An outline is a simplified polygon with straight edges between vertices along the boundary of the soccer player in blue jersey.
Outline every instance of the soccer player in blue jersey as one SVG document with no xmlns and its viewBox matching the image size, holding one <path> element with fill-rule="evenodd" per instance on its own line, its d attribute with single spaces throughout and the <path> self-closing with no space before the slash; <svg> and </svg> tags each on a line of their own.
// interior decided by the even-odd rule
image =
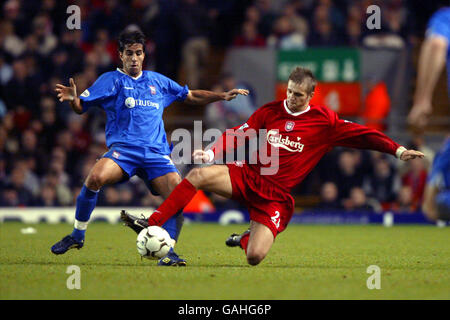
<svg viewBox="0 0 450 320">
<path fill-rule="evenodd" d="M 75 222 L 73 232 L 51 247 L 53 254 L 62 254 L 73 248 L 82 248 L 89 219 L 96 205 L 99 190 L 105 185 L 124 181 L 136 175 L 143 179 L 151 192 L 166 198 L 181 180 L 180 175 L 170 158 L 171 149 L 168 144 L 162 118 L 164 109 L 175 101 L 183 101 L 188 104 L 205 105 L 220 100 L 232 100 L 239 94 L 248 95 L 248 91 L 243 89 L 234 89 L 227 92 L 218 93 L 204 90 L 189 90 L 187 86 L 183 87 L 170 79 L 155 72 L 142 70 L 145 56 L 145 35 L 139 31 L 123 31 L 119 37 L 119 55 L 124 67 L 102 74 L 95 83 L 78 97 L 76 85 L 71 77 L 69 87 L 57 84 L 55 90 L 60 101 L 69 101 L 71 108 L 79 115 L 95 105 L 105 109 L 107 119 L 106 126 L 106 143 L 109 150 L 92 168 L 86 179 L 76 202 Z M 178 239 L 182 224 L 182 216 L 180 212 L 175 218 L 170 220 L 163 226 L 174 240 Z M 168 255 L 159 261 L 158 265 L 178 265 L 183 266 L 187 263 L 171 250 Z M 128 225 L 136 232 L 141 229 Z"/>
<path fill-rule="evenodd" d="M 425 40 L 422 46 L 419 58 L 416 92 L 415 91 L 413 106 L 408 117 L 408 122 L 413 125 L 422 128 L 427 124 L 428 119 L 432 112 L 432 95 L 438 79 L 446 64 L 447 64 L 447 85 L 449 95 L 450 93 L 450 7 L 444 7 L 433 14 L 428 23 Z M 444 143 L 442 148 L 435 158 L 427 182 L 425 189 L 422 207 L 424 213 L 431 221 L 442 220 L 450 220 L 450 135 Z"/>
</svg>

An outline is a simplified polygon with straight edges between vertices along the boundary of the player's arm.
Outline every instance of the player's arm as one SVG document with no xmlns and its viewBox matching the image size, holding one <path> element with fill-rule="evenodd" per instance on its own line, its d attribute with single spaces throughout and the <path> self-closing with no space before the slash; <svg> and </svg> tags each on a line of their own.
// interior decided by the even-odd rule
<svg viewBox="0 0 450 320">
<path fill-rule="evenodd" d="M 233 89 L 226 92 L 221 92 L 219 93 L 211 91 L 205 90 L 189 90 L 188 94 L 184 102 L 189 104 L 200 105 L 205 105 L 217 101 L 224 100 L 229 101 L 233 99 L 240 94 L 245 96 L 249 94 L 249 91 L 244 89 Z"/>
<path fill-rule="evenodd" d="M 361 149 L 368 149 L 390 154 L 395 156 L 399 159 L 405 161 L 417 158 L 417 157 L 421 158 L 425 157 L 423 153 L 415 150 L 409 150 L 395 142 L 382 132 L 348 121 L 339 119 L 336 114 L 331 125 L 330 140 L 333 146 L 340 146 Z"/>
<path fill-rule="evenodd" d="M 55 91 L 58 93 L 57 96 L 60 102 L 69 101 L 70 106 L 76 114 L 81 114 L 83 111 L 82 104 L 81 106 L 81 101 L 77 94 L 77 89 L 75 84 L 73 78 L 70 78 L 69 83 L 70 81 L 70 86 L 68 87 L 65 86 L 60 84 L 56 84 L 56 86 Z"/>
</svg>

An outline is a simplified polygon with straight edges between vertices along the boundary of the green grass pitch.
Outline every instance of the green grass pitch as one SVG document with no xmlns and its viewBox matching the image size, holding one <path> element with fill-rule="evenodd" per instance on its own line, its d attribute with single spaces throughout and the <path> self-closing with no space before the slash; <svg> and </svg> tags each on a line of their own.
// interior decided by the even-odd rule
<svg viewBox="0 0 450 320">
<path fill-rule="evenodd" d="M 55 256 L 50 251 L 51 245 L 72 230 L 69 224 L 48 225 L 44 224 L 30 225 L 38 230 L 36 234 L 21 235 L 20 229 L 29 226 L 19 223 L 7 222 L 0 225 L 0 299 L 147 299 L 154 300 L 167 299 L 182 300 L 251 299 L 288 300 L 311 299 L 450 299 L 450 228 L 438 228 L 434 226 L 396 226 L 389 228 L 378 226 L 331 226 L 291 225 L 278 238 L 265 260 L 256 267 L 248 266 L 242 249 L 225 247 L 224 241 L 230 233 L 243 231 L 247 227 L 243 225 L 222 226 L 214 224 L 195 224 L 185 225 L 176 251 L 188 261 L 187 268 L 157 267 L 154 260 L 141 259 L 136 252 L 134 232 L 123 226 L 97 222 L 92 223 L 88 228 L 85 247 L 80 250 L 72 250 L 61 256 Z M 69 276 L 66 272 L 69 265 L 79 265 L 81 273 L 81 289 L 69 290 L 66 285 Z M 380 267 L 381 289 L 368 290 L 366 282 L 371 275 L 366 270 L 372 264 Z"/>
</svg>

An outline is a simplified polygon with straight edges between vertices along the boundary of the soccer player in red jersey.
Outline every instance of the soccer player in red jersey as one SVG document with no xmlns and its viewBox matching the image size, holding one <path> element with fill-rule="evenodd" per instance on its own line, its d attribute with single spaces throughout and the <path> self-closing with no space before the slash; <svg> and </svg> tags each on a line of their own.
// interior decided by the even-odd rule
<svg viewBox="0 0 450 320">
<path fill-rule="evenodd" d="M 233 132 L 234 136 L 244 136 L 249 129 L 257 130 L 265 129 L 266 154 L 270 155 L 275 151 L 277 158 L 270 164 L 264 164 L 259 153 L 255 163 L 234 162 L 225 164 L 217 164 L 191 170 L 186 177 L 155 212 L 147 220 L 135 218 L 134 223 L 144 227 L 151 225 L 163 225 L 165 221 L 188 204 L 198 190 L 212 192 L 240 202 L 247 207 L 250 215 L 250 229 L 240 235 L 233 234 L 227 241 L 228 246 L 240 246 L 245 252 L 249 265 L 257 265 L 263 260 L 269 251 L 276 236 L 286 228 L 294 212 L 294 201 L 290 193 L 293 187 L 300 183 L 326 153 L 335 146 L 369 149 L 391 154 L 404 161 L 425 156 L 421 152 L 409 150 L 393 141 L 383 133 L 349 121 L 339 119 L 336 113 L 323 106 L 314 106 L 309 104 L 314 92 L 316 81 L 311 71 L 298 67 L 289 76 L 286 100 L 268 103 L 255 111 L 248 121 Z M 243 139 L 235 139 L 231 144 L 226 132 L 208 151 L 196 150 L 193 155 L 195 159 L 200 159 L 204 162 L 209 163 L 222 158 L 225 153 L 232 151 L 242 143 Z"/>
</svg>

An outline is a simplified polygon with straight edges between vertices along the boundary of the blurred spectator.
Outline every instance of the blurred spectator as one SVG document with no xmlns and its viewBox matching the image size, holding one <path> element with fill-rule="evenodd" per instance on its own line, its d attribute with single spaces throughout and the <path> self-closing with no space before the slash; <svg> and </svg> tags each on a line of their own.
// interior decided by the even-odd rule
<svg viewBox="0 0 450 320">
<path fill-rule="evenodd" d="M 59 131 L 62 126 L 58 119 L 56 112 L 56 105 L 54 98 L 50 96 L 43 96 L 40 101 L 40 117 L 42 126 L 42 130 L 39 135 L 39 141 L 42 148 L 44 152 L 50 152 L 56 141 L 55 137 L 55 133 Z"/>
<path fill-rule="evenodd" d="M 40 182 L 38 177 L 33 170 L 34 165 L 35 167 L 36 158 L 31 156 L 27 156 L 29 157 L 25 157 L 17 159 L 15 163 L 15 167 L 22 171 L 24 175 L 24 184 L 31 193 L 34 199 L 39 195 L 40 187 Z"/>
<path fill-rule="evenodd" d="M 162 204 L 163 200 L 164 199 L 160 196 L 155 196 L 148 192 L 145 196 L 141 198 L 139 205 L 143 207 L 151 208 L 152 207 L 156 209 L 157 208 Z"/>
<path fill-rule="evenodd" d="M 413 205 L 417 206 L 421 203 L 423 195 L 425 185 L 427 177 L 427 172 L 425 163 L 424 159 L 418 158 L 407 162 L 409 168 L 407 172 L 402 176 L 402 185 L 411 187 L 413 195 Z"/>
<path fill-rule="evenodd" d="M 126 15 L 127 9 L 119 0 L 107 0 L 102 2 L 102 6 L 100 6 L 93 11 L 90 18 L 91 26 L 91 35 L 95 37 L 96 31 L 100 29 L 105 29 L 109 31 L 111 35 L 117 36 L 124 27 L 124 23 Z M 93 42 L 92 38 L 88 41 Z"/>
<path fill-rule="evenodd" d="M 358 167 L 358 159 L 356 155 L 354 155 L 360 151 L 343 150 L 338 157 L 338 164 L 337 169 L 335 173 L 335 177 L 334 181 L 339 187 L 339 199 L 341 200 L 346 198 L 350 196 L 350 190 L 354 187 L 362 187 L 364 177 L 362 173 Z"/>
<path fill-rule="evenodd" d="M 181 37 L 182 49 L 181 49 L 183 64 L 188 86 L 193 89 L 196 89 L 206 85 L 204 77 L 206 76 L 206 63 L 209 57 L 209 42 L 208 33 L 211 26 L 211 20 L 205 8 L 195 0 L 181 0 L 178 9 L 175 14 L 176 23 L 178 24 L 178 31 Z"/>
<path fill-rule="evenodd" d="M 396 212 L 403 213 L 411 213 L 415 211 L 417 207 L 415 206 L 413 202 L 413 191 L 411 187 L 409 186 L 402 186 L 400 189 L 396 200 L 392 207 L 392 210 Z"/>
<path fill-rule="evenodd" d="M 0 194 L 0 206 L 5 207 L 17 207 L 22 205 L 23 206 L 20 202 L 18 193 L 12 185 L 6 185 L 2 190 Z"/>
<path fill-rule="evenodd" d="M 403 48 L 407 43 L 409 32 L 407 25 L 408 17 L 409 14 L 406 6 L 403 0 L 391 0 L 389 1 L 374 1 L 372 4 L 380 6 L 381 18 L 381 25 L 379 29 L 368 30 L 367 34 L 363 39 L 363 44 L 368 47 L 380 48 Z"/>
<path fill-rule="evenodd" d="M 60 205 L 57 198 L 56 193 L 55 187 L 50 184 L 45 184 L 41 187 L 40 192 L 40 194 L 37 199 L 35 205 L 38 206 L 51 207 L 55 207 L 60 206 Z"/>
<path fill-rule="evenodd" d="M 26 108 L 22 105 L 19 105 L 15 107 L 14 112 L 14 120 L 15 128 L 16 128 L 21 132 L 25 133 L 24 131 L 29 127 L 30 121 L 32 116 L 31 111 Z"/>
<path fill-rule="evenodd" d="M 395 201 L 397 192 L 400 186 L 400 181 L 394 166 L 391 165 L 388 160 L 385 156 L 378 156 L 373 159 L 373 173 L 367 177 L 366 183 L 367 187 L 367 192 L 373 197 L 379 200 L 385 209 L 389 209 L 390 203 Z"/>
<path fill-rule="evenodd" d="M 24 41 L 15 34 L 14 26 L 11 22 L 7 20 L 3 20 L 0 24 L 0 42 L 2 45 L 2 49 L 9 55 L 15 58 L 19 57 L 25 50 L 25 45 Z"/>
<path fill-rule="evenodd" d="M 5 60 L 4 54 L 0 51 L 0 86 L 3 86 L 10 81 L 13 75 L 13 70 L 10 64 L 8 64 Z M 1 43 L 1 38 L 0 41 Z"/>
<path fill-rule="evenodd" d="M 345 45 L 353 47 L 357 47 L 361 45 L 362 37 L 362 27 L 366 18 L 366 10 L 362 8 L 361 3 L 350 3 L 347 9 L 347 19 L 345 25 Z"/>
<path fill-rule="evenodd" d="M 360 46 L 361 42 L 362 31 L 361 30 L 361 22 L 353 19 L 351 19 L 347 21 L 346 26 L 345 41 L 345 45 L 352 47 L 356 47 Z"/>
<path fill-rule="evenodd" d="M 73 140 L 73 150 L 78 153 L 82 153 L 82 154 L 86 153 L 88 149 L 91 142 L 91 137 L 88 132 L 84 128 L 84 124 L 87 118 L 87 115 L 83 115 L 81 116 L 77 114 L 72 113 L 69 117 L 68 122 L 68 129 Z"/>
<path fill-rule="evenodd" d="M 338 189 L 335 183 L 331 182 L 326 182 L 322 185 L 320 193 L 320 202 L 317 208 L 318 209 L 322 211 L 329 211 L 338 210 L 343 208 L 338 198 Z"/>
<path fill-rule="evenodd" d="M 333 23 L 330 16 L 330 7 L 326 5 L 318 5 L 314 11 L 313 18 L 310 35 L 308 42 L 308 46 L 314 47 L 333 46 L 338 46 L 340 43 L 340 39 L 339 39 L 336 31 L 336 27 Z"/>
<path fill-rule="evenodd" d="M 259 26 L 259 25 L 261 21 L 261 17 L 260 12 L 256 6 L 252 5 L 250 5 L 245 11 L 245 22 L 248 22 L 254 25 L 258 28 L 258 33 L 260 33 Z"/>
<path fill-rule="evenodd" d="M 26 178 L 26 172 L 24 172 L 23 168 L 19 166 L 15 166 L 12 171 L 8 179 L 10 185 L 5 188 L 12 192 L 7 194 L 12 197 L 12 194 L 15 192 L 17 195 L 17 206 L 29 206 L 34 204 L 34 198 L 32 194 L 32 191 L 29 186 L 25 184 Z"/>
<path fill-rule="evenodd" d="M 42 180 L 41 185 L 47 185 L 54 188 L 56 191 L 56 197 L 59 205 L 66 206 L 73 205 L 73 196 L 71 191 L 68 186 L 60 182 L 60 176 L 56 170 L 52 170 L 44 176 Z"/>
<path fill-rule="evenodd" d="M 287 16 L 280 16 L 275 22 L 273 27 L 273 31 L 270 35 L 267 40 L 267 46 L 274 47 L 287 50 L 298 49 L 303 49 L 306 47 L 306 43 L 304 34 L 298 33 L 295 29 L 291 18 Z"/>
<path fill-rule="evenodd" d="M 296 9 L 296 3 L 292 2 L 288 2 L 284 7 L 283 11 L 283 15 L 287 18 L 289 19 L 291 26 L 292 26 L 295 33 L 301 35 L 303 39 L 307 39 L 308 37 L 309 31 L 309 27 L 308 22 L 303 16 L 299 15 Z"/>
<path fill-rule="evenodd" d="M 57 45 L 58 40 L 52 32 L 52 23 L 49 17 L 45 14 L 39 14 L 33 19 L 32 26 L 33 31 L 32 36 L 36 37 L 36 41 L 38 45 L 37 49 L 38 53 L 44 56 L 48 56 Z"/>
<path fill-rule="evenodd" d="M 98 203 L 99 206 L 116 207 L 120 206 L 120 202 L 119 193 L 115 186 L 106 186 L 102 191 L 102 197 L 99 198 Z"/>
<path fill-rule="evenodd" d="M 345 209 L 349 211 L 364 212 L 381 212 L 381 206 L 376 199 L 372 198 L 368 199 L 363 189 L 359 187 L 355 187 L 350 190 L 349 198 L 345 199 L 343 202 Z"/>
<path fill-rule="evenodd" d="M 271 4 L 272 6 L 271 0 L 256 0 L 255 3 L 256 8 L 258 9 L 260 18 L 259 29 L 263 37 L 267 38 L 270 34 L 272 31 L 272 29 L 276 19 L 277 19 L 277 15 L 272 8 Z"/>
<path fill-rule="evenodd" d="M 88 64 L 96 67 L 96 73 L 100 74 L 108 71 L 112 70 L 119 61 L 117 61 L 117 47 L 114 43 L 110 41 L 107 30 L 101 29 L 97 31 L 97 36 L 95 40 L 88 50 L 87 54 L 85 58 Z"/>
<path fill-rule="evenodd" d="M 265 47 L 265 40 L 258 32 L 257 26 L 253 22 L 247 21 L 242 25 L 242 30 L 241 34 L 236 37 L 233 42 L 233 45 L 237 47 Z"/>
<path fill-rule="evenodd" d="M 18 105 L 22 105 L 29 109 L 32 109 L 36 100 L 38 96 L 37 88 L 33 85 L 29 76 L 26 64 L 24 59 L 19 59 L 14 61 L 13 65 L 13 69 L 14 73 L 10 81 L 6 84 L 4 88 L 3 93 L 8 109 L 12 109 Z"/>
<path fill-rule="evenodd" d="M 209 128 L 217 128 L 223 131 L 226 129 L 245 123 L 256 108 L 255 106 L 253 89 L 249 87 L 246 83 L 237 81 L 233 75 L 229 73 L 226 73 L 221 76 L 220 84 L 216 84 L 211 90 L 217 92 L 228 91 L 234 88 L 248 89 L 251 93 L 247 96 L 240 95 L 231 101 L 219 101 L 209 104 L 205 110 L 206 114 L 205 116 Z"/>
<path fill-rule="evenodd" d="M 135 206 L 136 204 L 136 200 L 134 196 L 134 193 L 129 185 L 121 185 L 116 189 L 118 189 L 119 201 L 119 205 L 124 207 Z"/>
</svg>

